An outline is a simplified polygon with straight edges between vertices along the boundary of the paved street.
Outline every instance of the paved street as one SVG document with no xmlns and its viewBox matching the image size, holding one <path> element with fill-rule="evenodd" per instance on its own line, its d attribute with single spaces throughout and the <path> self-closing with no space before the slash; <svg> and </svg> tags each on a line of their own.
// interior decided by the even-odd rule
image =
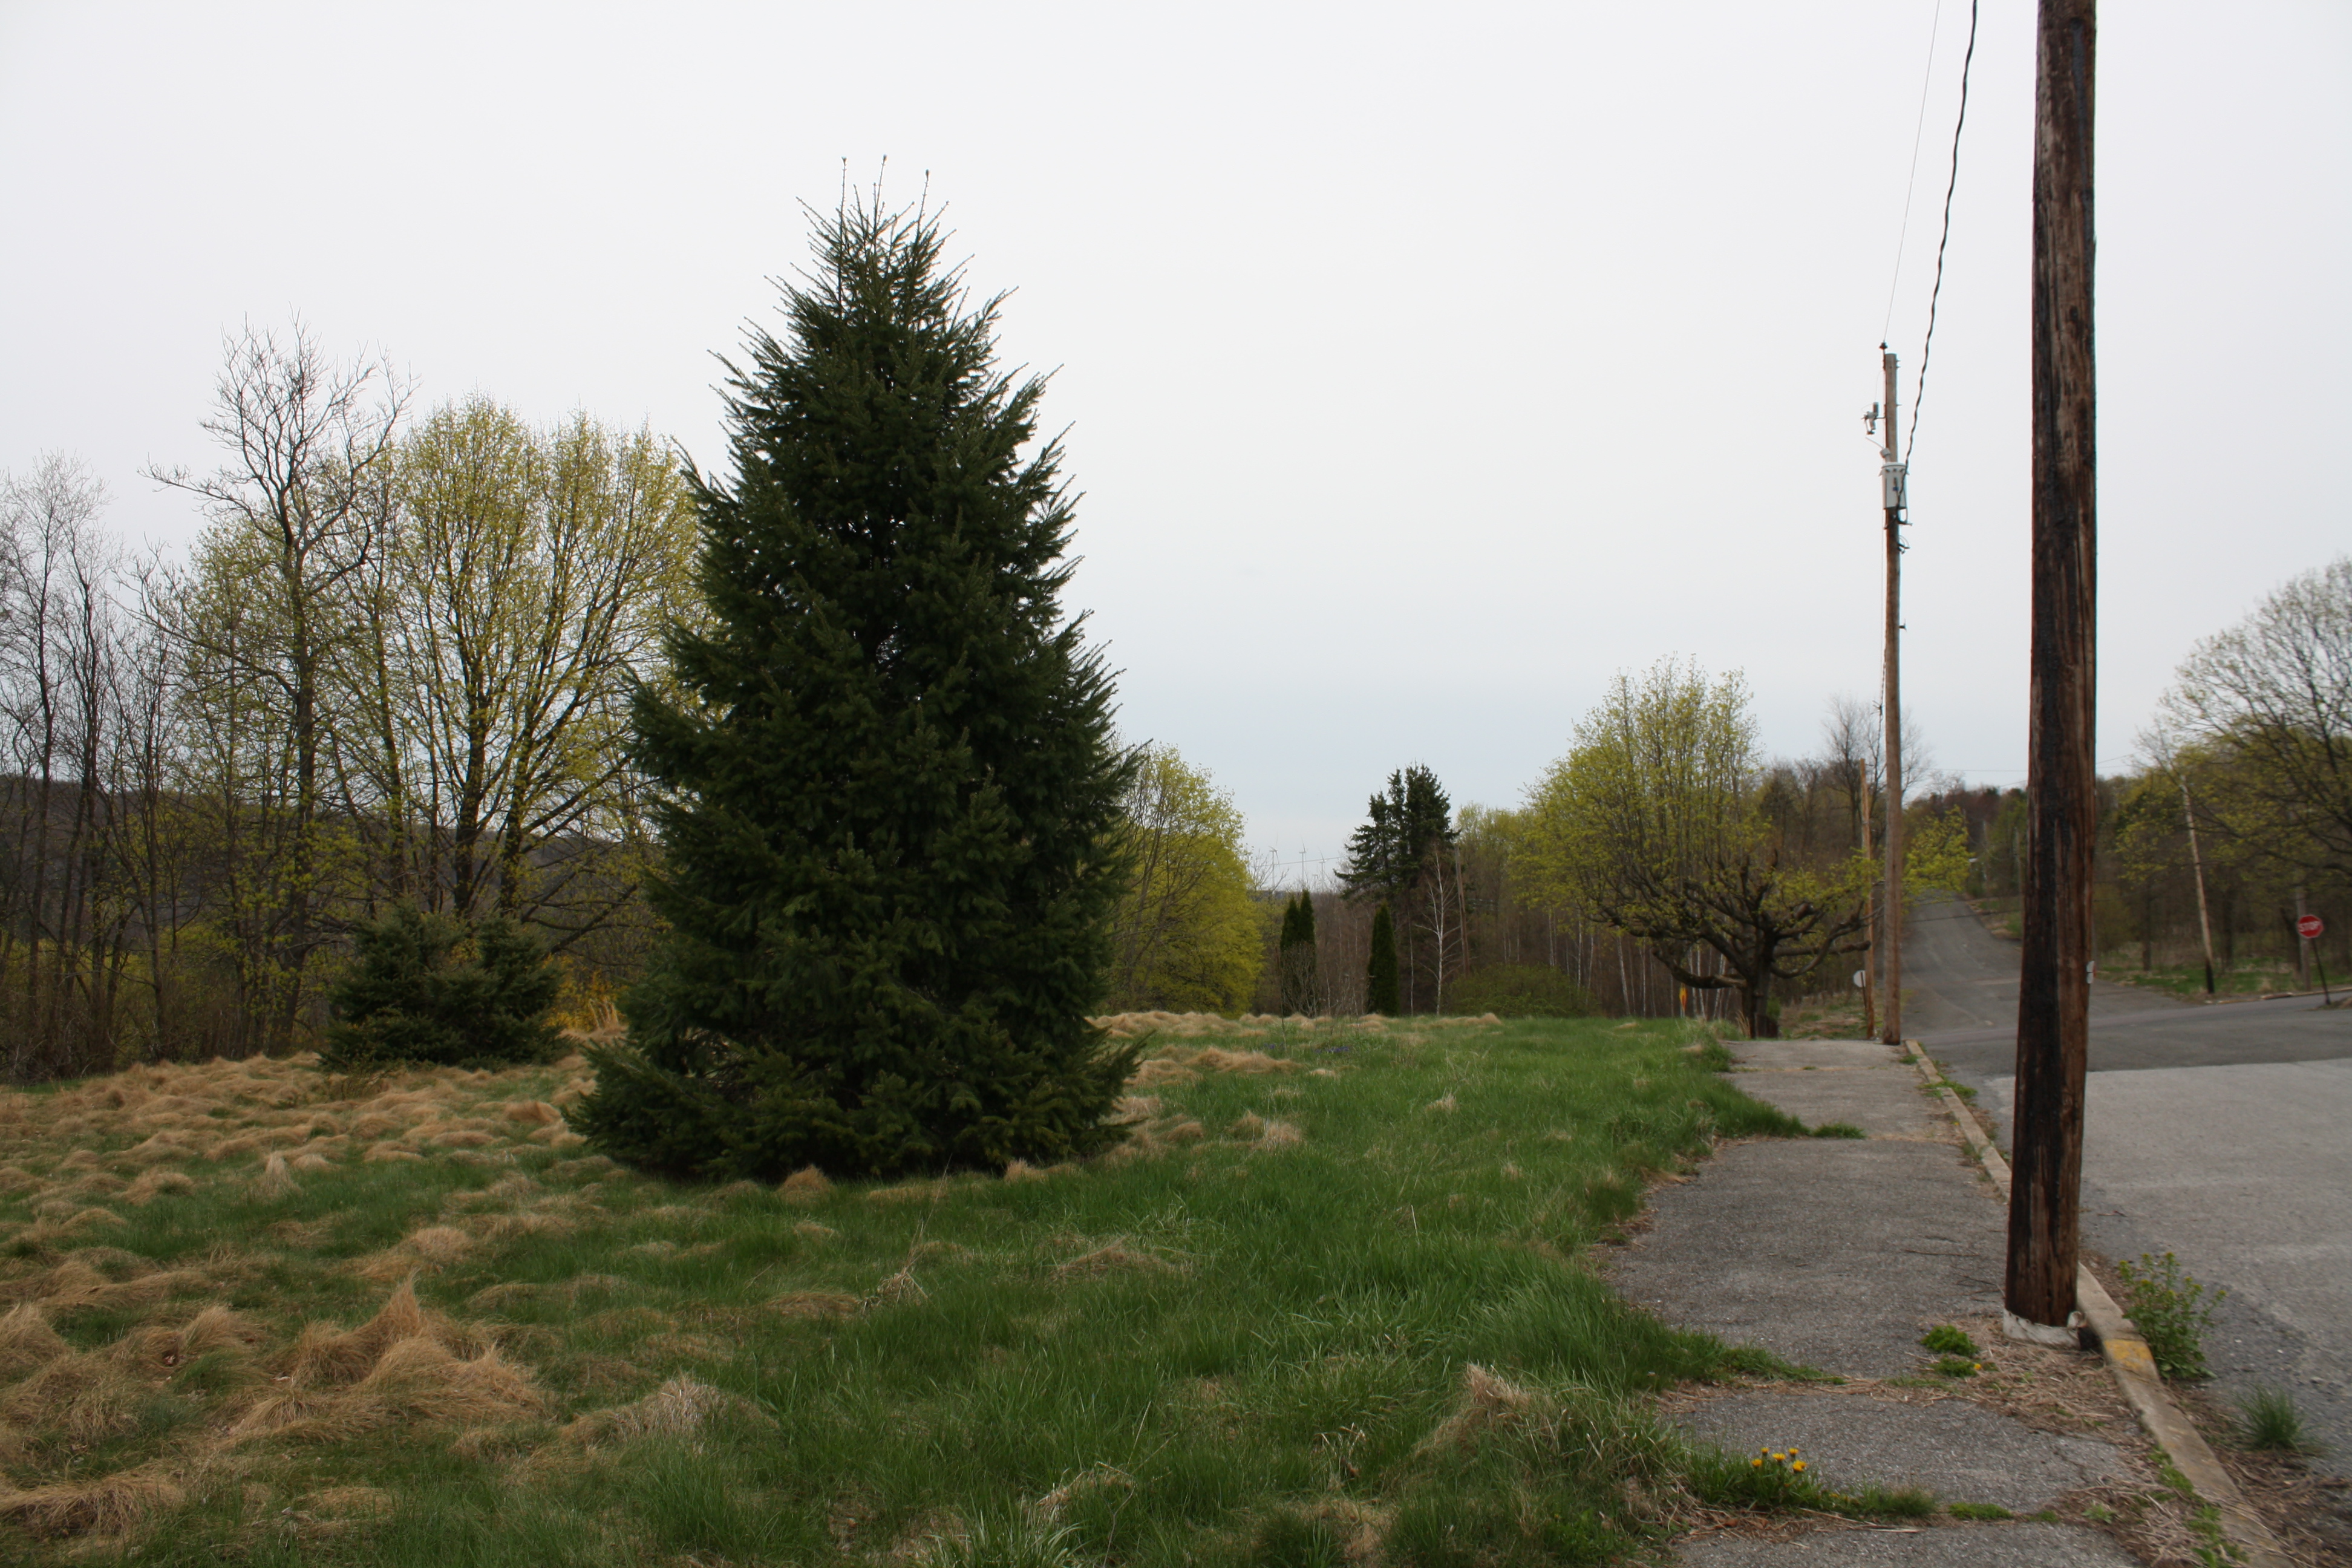
<svg viewBox="0 0 2352 1568">
<path fill-rule="evenodd" d="M 2290 1388 L 2333 1448 L 2325 1468 L 2352 1474 L 2352 1011 L 2322 1011 L 2312 997 L 2206 1005 L 2182 1003 L 2103 983 L 2094 987 L 2084 1155 L 2085 1244 L 2114 1258 L 2172 1250 L 2190 1275 L 2231 1291 L 2207 1352 L 2225 1394 L 2266 1383 Z M 1905 947 L 1906 1027 L 1957 1079 L 1978 1088 L 2006 1143 L 2013 1066 L 2018 951 L 1955 901 L 1921 902 Z"/>
</svg>

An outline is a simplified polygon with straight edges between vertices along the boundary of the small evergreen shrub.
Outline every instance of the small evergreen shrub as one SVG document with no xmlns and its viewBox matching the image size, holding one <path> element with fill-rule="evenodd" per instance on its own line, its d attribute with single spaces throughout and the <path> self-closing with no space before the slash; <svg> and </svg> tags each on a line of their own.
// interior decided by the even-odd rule
<svg viewBox="0 0 2352 1568">
<path fill-rule="evenodd" d="M 2217 1307 L 2229 1292 L 2224 1289 L 2214 1289 L 2208 1297 L 2207 1286 L 2181 1271 L 2175 1255 L 2168 1251 L 2158 1258 L 2144 1253 L 2137 1265 L 2120 1261 L 2116 1268 L 2128 1295 L 2127 1310 L 2143 1335 L 2161 1372 L 2168 1376 L 2195 1379 L 2210 1375 L 2202 1350 L 2203 1336 L 2211 1327 Z"/>
<path fill-rule="evenodd" d="M 547 1020 L 562 982 L 538 942 L 512 920 L 494 914 L 476 923 L 402 905 L 353 931 L 353 965 L 328 993 L 331 1016 L 320 1064 L 325 1070 L 351 1073 L 402 1063 L 473 1068 L 548 1060 L 556 1054 L 561 1036 Z"/>
<path fill-rule="evenodd" d="M 1492 965 L 1467 972 L 1454 983 L 1448 995 L 1448 1010 L 1466 1016 L 1492 1013 L 1505 1018 L 1591 1016 L 1598 1012 L 1590 994 L 1570 977 L 1546 965 Z"/>
</svg>

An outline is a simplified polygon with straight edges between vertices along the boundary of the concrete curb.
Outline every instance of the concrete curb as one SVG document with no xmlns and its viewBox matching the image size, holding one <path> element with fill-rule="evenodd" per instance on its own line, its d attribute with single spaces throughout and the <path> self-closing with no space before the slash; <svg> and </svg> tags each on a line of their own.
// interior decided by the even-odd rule
<svg viewBox="0 0 2352 1568">
<path fill-rule="evenodd" d="M 2087 1268 L 2078 1267 L 2077 1293 L 2086 1337 L 2095 1339 L 2121 1390 L 2165 1459 L 2182 1475 L 2200 1498 L 2218 1509 L 2222 1534 L 2252 1568 L 2294 1568 L 2262 1519 L 2254 1513 L 2208 1444 L 2170 1398 L 2144 1337 Z M 1924 1082 L 1936 1092 L 2007 1205 L 2011 1184 L 2010 1168 L 1979 1123 L 1917 1041 L 1904 1043 Z"/>
</svg>

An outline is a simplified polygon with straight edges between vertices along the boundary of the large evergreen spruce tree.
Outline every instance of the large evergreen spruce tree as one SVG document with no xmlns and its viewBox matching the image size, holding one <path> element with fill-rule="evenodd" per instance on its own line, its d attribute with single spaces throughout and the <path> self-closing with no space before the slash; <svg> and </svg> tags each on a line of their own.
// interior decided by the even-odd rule
<svg viewBox="0 0 2352 1568">
<path fill-rule="evenodd" d="M 1133 1063 L 1085 1019 L 1098 998 L 1120 871 L 1105 851 L 1129 768 L 1111 740 L 1109 674 L 1060 605 L 1072 512 L 1055 443 L 1034 444 L 1041 383 L 1007 377 L 994 361 L 995 300 L 974 304 L 942 258 L 936 218 L 880 208 L 877 197 L 818 221 L 814 269 L 783 293 L 784 339 L 753 332 L 748 368 L 729 367 L 733 482 L 695 476 L 708 620 L 669 637 L 675 695 L 643 690 L 635 708 L 639 760 L 656 782 L 667 866 L 651 896 L 669 928 L 647 976 L 625 999 L 631 1043 L 594 1053 L 599 1087 L 574 1117 L 597 1146 L 631 1163 L 675 1173 L 772 1179 L 805 1164 L 852 1176 L 1084 1156 L 1117 1139 L 1104 1117 Z"/>
</svg>

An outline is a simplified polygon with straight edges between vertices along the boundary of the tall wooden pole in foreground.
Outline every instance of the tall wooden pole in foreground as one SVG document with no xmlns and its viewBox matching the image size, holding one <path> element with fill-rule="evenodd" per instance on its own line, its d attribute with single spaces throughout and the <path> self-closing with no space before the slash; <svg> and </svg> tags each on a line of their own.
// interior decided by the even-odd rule
<svg viewBox="0 0 2352 1568">
<path fill-rule="evenodd" d="M 1902 805 L 1905 789 L 1901 749 L 1900 664 L 1900 571 L 1902 515 L 1906 500 L 1906 471 L 1897 437 L 1897 359 L 1882 345 L 1885 438 L 1882 479 L 1886 557 L 1884 664 L 1884 767 L 1887 819 L 1885 837 L 1885 1044 L 1903 1044 L 1901 941 L 1903 921 L 1904 830 Z"/>
<path fill-rule="evenodd" d="M 2093 147 L 2095 0 L 2041 0 L 2038 16 L 2032 309 L 2032 488 L 2029 804 L 2011 1211 L 2005 1297 L 2008 1312 L 2032 1325 L 2063 1326 L 2074 1308 L 2088 997 L 2093 951 L 2092 875 L 2097 814 L 2095 787 L 2095 469 L 2093 330 Z"/>
</svg>

